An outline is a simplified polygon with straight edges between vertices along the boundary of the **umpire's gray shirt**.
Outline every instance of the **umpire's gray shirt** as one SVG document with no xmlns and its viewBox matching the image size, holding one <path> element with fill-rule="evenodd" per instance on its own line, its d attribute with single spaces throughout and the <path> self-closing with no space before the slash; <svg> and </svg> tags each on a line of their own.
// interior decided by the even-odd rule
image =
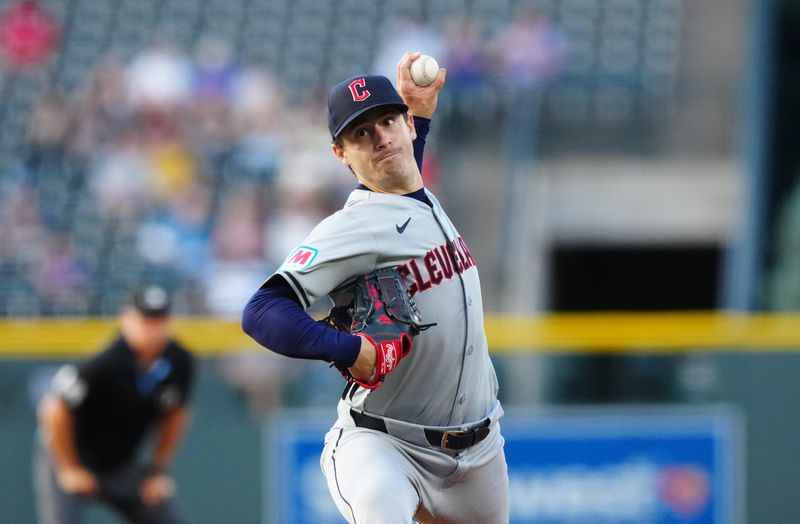
<svg viewBox="0 0 800 524">
<path fill-rule="evenodd" d="M 425 190 L 434 207 L 413 198 L 355 189 L 350 195 L 343 209 L 323 220 L 291 254 L 276 272 L 288 282 L 306 308 L 326 295 L 330 296 L 336 305 L 348 304 L 352 298 L 352 282 L 360 275 L 383 267 L 397 267 L 421 313 L 423 322 L 438 324 L 415 337 L 411 352 L 377 390 L 354 388 L 344 400 L 353 408 L 377 415 L 425 426 L 457 426 L 479 421 L 493 413 L 502 413 L 497 400 L 498 384 L 490 358 L 484 329 L 481 291 L 477 266 L 469 249 L 433 195 Z"/>
</svg>

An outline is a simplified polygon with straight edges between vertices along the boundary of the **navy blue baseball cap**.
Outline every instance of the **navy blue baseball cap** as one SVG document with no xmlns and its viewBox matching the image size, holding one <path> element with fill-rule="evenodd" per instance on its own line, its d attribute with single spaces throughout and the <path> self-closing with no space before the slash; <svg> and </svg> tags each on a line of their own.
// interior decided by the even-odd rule
<svg viewBox="0 0 800 524">
<path fill-rule="evenodd" d="M 387 77 L 378 75 L 362 75 L 349 78 L 334 86 L 328 95 L 328 126 L 333 140 L 342 132 L 344 128 L 359 116 L 372 109 L 383 106 L 395 106 L 403 112 L 408 112 L 408 107 Z"/>
</svg>

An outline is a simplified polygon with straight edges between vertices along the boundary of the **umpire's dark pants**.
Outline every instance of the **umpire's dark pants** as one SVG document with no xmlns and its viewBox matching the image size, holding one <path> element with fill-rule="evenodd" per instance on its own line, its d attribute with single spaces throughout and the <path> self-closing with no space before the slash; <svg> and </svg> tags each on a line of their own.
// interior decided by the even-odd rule
<svg viewBox="0 0 800 524">
<path fill-rule="evenodd" d="M 85 497 L 68 494 L 62 491 L 56 480 L 55 473 L 49 454 L 41 444 L 37 444 L 34 459 L 34 487 L 40 524 L 79 524 L 82 520 L 84 511 L 89 504 L 100 502 L 108 504 L 129 522 L 136 524 L 186 524 L 186 520 L 179 512 L 174 498 L 154 506 L 147 506 L 140 500 L 139 489 L 147 472 L 144 466 L 137 464 L 132 464 L 108 474 L 96 474 L 101 493 L 96 497 Z"/>
</svg>

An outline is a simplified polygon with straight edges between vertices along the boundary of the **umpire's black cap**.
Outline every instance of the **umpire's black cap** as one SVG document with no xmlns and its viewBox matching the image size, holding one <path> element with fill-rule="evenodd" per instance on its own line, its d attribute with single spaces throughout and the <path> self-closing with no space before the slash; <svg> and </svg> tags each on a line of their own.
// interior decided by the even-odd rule
<svg viewBox="0 0 800 524">
<path fill-rule="evenodd" d="M 361 75 L 348 78 L 332 88 L 328 97 L 328 125 L 331 136 L 334 140 L 348 124 L 365 112 L 380 106 L 395 106 L 403 112 L 408 111 L 408 107 L 387 77 L 378 75 Z"/>
<path fill-rule="evenodd" d="M 162 286 L 155 284 L 147 284 L 140 287 L 133 292 L 132 301 L 133 307 L 146 317 L 168 317 L 171 307 L 171 298 L 168 292 Z"/>
</svg>

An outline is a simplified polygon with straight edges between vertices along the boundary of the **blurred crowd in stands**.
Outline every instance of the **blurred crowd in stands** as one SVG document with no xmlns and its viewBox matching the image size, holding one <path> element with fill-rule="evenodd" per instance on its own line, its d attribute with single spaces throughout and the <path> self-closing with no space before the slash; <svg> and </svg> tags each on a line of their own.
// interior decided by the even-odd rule
<svg viewBox="0 0 800 524">
<path fill-rule="evenodd" d="M 60 315 L 113 314 L 130 288 L 144 280 L 159 282 L 175 292 L 178 313 L 238 316 L 248 297 L 322 217 L 340 208 L 355 181 L 330 152 L 325 120 L 325 85 L 314 86 L 300 96 L 266 64 L 244 62 L 229 41 L 201 34 L 190 50 L 159 38 L 127 59 L 108 54 L 98 61 L 78 86 L 68 90 L 53 81 L 33 103 L 27 118 L 25 143 L 14 166 L 3 171 L 0 188 L 0 315 Z M 459 15 L 446 23 L 443 31 L 413 19 L 394 21 L 374 56 L 372 70 L 394 77 L 394 66 L 405 50 L 420 50 L 436 56 L 448 70 L 448 89 L 456 93 L 475 89 L 494 74 L 525 86 L 553 73 L 565 49 L 564 37 L 535 12 L 524 12 L 497 36 L 481 34 L 472 20 Z M 58 54 L 59 22 L 34 0 L 7 5 L 1 23 L 4 76 L 25 75 L 38 68 L 46 75 Z M 425 175 L 429 185 L 436 187 L 436 147 L 427 148 Z"/>
<path fill-rule="evenodd" d="M 341 200 L 337 187 L 352 182 L 341 176 L 333 157 L 328 161 L 322 106 L 295 106 L 287 113 L 282 87 L 267 68 L 237 65 L 226 43 L 206 39 L 191 58 L 166 42 L 156 42 L 124 65 L 110 57 L 97 65 L 81 87 L 68 94 L 57 88 L 48 90 L 34 105 L 27 130 L 28 143 L 23 170 L 12 191 L 6 191 L 4 226 L 18 232 L 25 225 L 22 243 L 42 251 L 31 255 L 31 284 L 41 298 L 43 313 L 55 313 L 62 307 L 92 310 L 84 298 L 92 296 L 92 256 L 103 256 L 103 250 L 119 251 L 113 266 L 102 270 L 114 273 L 124 286 L 142 278 L 159 281 L 188 296 L 182 306 L 187 313 L 238 314 L 244 299 L 319 218 Z M 50 176 L 65 176 L 64 163 L 77 169 L 68 189 L 77 193 L 66 212 L 48 212 L 49 203 L 44 192 Z M 20 250 L 7 245 L 12 254 Z"/>
</svg>

